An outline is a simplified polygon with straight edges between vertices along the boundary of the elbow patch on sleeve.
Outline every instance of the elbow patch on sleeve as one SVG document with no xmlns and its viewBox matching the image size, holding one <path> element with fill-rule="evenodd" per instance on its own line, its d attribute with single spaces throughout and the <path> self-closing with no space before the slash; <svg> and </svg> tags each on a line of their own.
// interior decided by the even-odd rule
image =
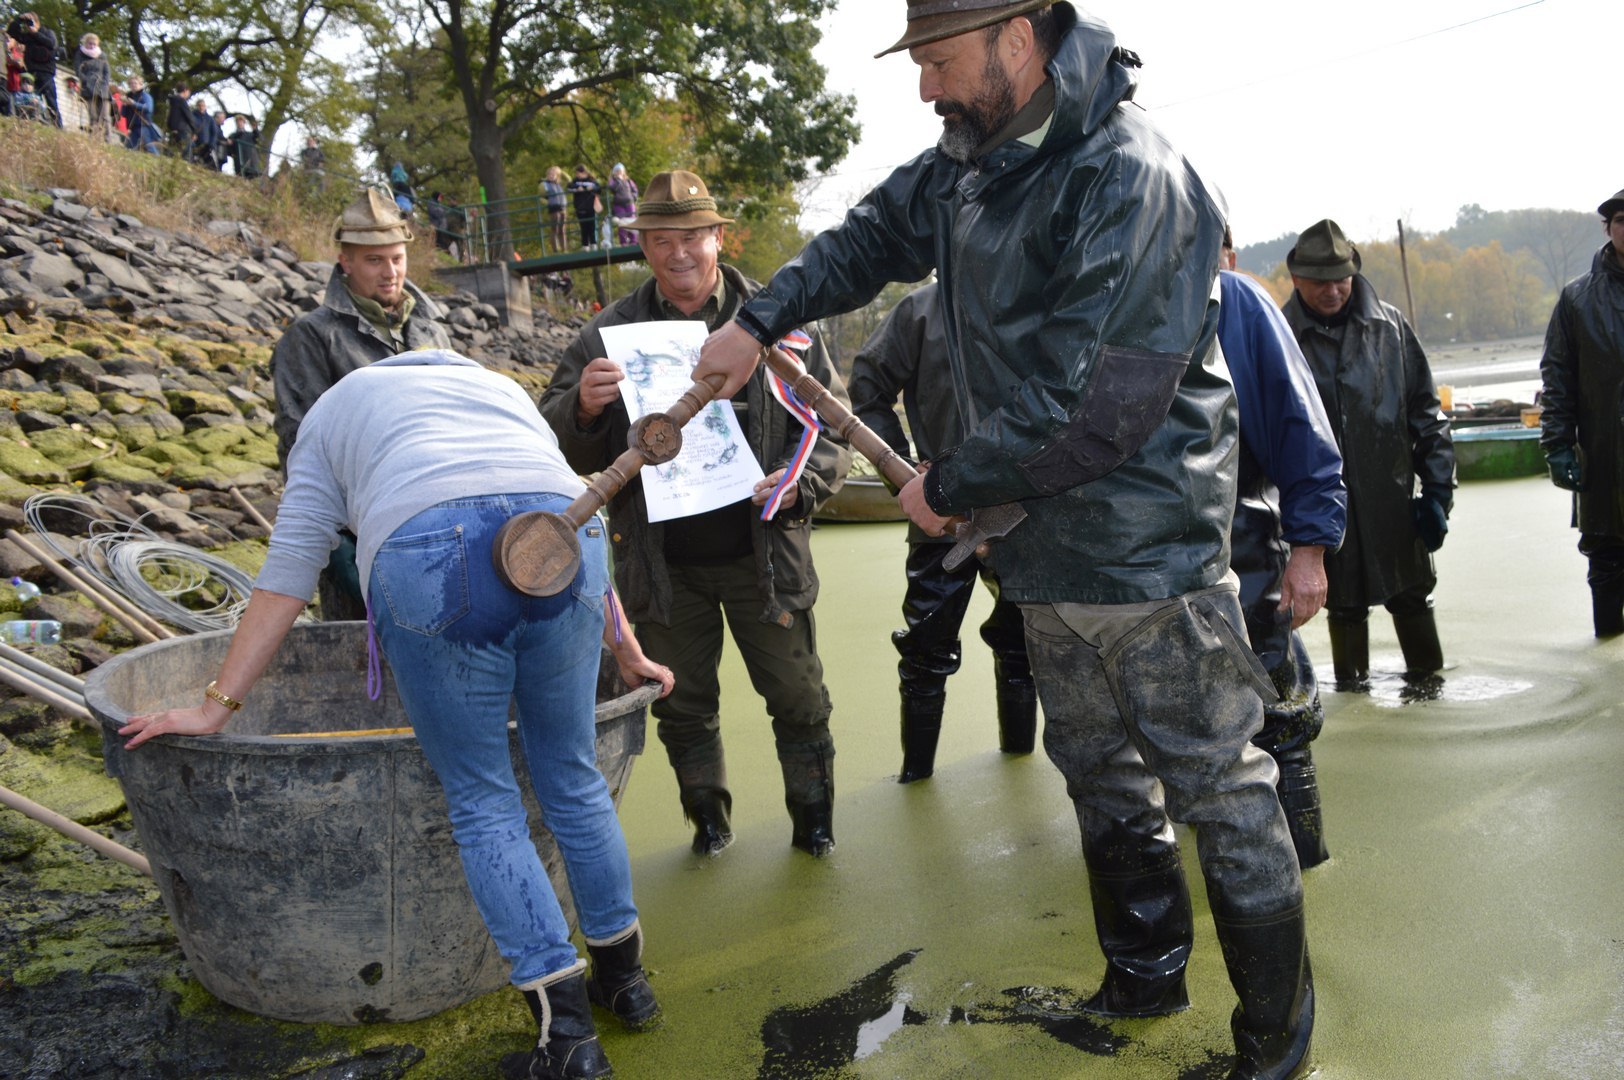
<svg viewBox="0 0 1624 1080">
<path fill-rule="evenodd" d="M 1040 491 L 1049 495 L 1102 477 L 1136 453 L 1165 419 L 1189 363 L 1190 355 L 1107 346 L 1100 351 L 1098 369 L 1076 411 L 1055 439 L 1021 462 L 1021 469 Z"/>
</svg>

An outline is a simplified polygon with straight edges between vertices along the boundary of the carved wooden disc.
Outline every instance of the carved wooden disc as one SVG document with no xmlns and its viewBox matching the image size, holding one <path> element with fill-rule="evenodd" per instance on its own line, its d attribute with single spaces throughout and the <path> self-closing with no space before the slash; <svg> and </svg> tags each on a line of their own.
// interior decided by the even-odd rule
<svg viewBox="0 0 1624 1080">
<path fill-rule="evenodd" d="M 634 424 L 629 443 L 642 452 L 648 464 L 657 465 L 664 464 L 675 458 L 681 449 L 682 439 L 681 428 L 666 413 L 649 413 Z"/>
<path fill-rule="evenodd" d="M 492 549 L 493 564 L 498 575 L 507 585 L 524 594 L 538 597 L 556 595 L 574 580 L 580 565 L 579 544 L 574 527 L 563 516 L 548 512 L 529 512 L 512 517 L 497 533 Z"/>
</svg>

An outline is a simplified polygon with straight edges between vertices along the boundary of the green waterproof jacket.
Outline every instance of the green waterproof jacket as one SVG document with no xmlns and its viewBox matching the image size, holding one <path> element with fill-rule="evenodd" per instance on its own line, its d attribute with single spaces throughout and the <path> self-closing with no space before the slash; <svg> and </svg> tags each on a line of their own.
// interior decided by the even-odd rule
<svg viewBox="0 0 1624 1080">
<path fill-rule="evenodd" d="M 1227 573 L 1239 427 L 1232 388 L 1215 341 L 1218 306 L 1214 291 L 1223 215 L 1197 175 L 1131 102 L 1138 59 L 1117 49 L 1111 30 L 1061 2 L 1054 9 L 1069 26 L 1047 71 L 1053 81 L 1056 107 L 1040 146 L 1009 140 L 971 164 L 959 164 L 933 148 L 900 168 L 848 213 L 842 225 L 815 238 L 741 313 L 740 323 L 762 338 L 818 315 L 852 309 L 869 301 L 886 282 L 938 275 L 948 353 L 937 375 L 953 381 L 968 431 L 956 451 L 937 460 L 926 477 L 926 496 L 939 513 L 1020 500 L 1030 518 L 992 548 L 991 562 L 1012 601 L 1123 604 L 1165 598 L 1216 584 Z"/>
<path fill-rule="evenodd" d="M 452 348 L 439 308 L 409 280 L 405 286 L 414 303 L 400 343 L 395 342 L 361 315 L 345 285 L 342 270 L 335 264 L 320 307 L 292 322 L 274 348 L 271 361 L 276 400 L 275 423 L 280 455 L 284 463 L 295 441 L 301 420 L 320 395 L 345 375 L 385 357 L 419 349 Z"/>
<path fill-rule="evenodd" d="M 1572 281 L 1562 290 L 1548 327 L 1542 364 L 1542 445 L 1547 451 L 1560 447 L 1577 447 L 1582 467 L 1583 490 L 1576 495 L 1575 525 L 1584 533 L 1624 539 L 1624 266 L 1609 242 L 1595 256 L 1591 272 Z"/>
<path fill-rule="evenodd" d="M 1308 313 L 1295 291 L 1282 310 L 1311 369 L 1343 459 L 1343 479 L 1347 489 L 1347 521 L 1342 548 L 1326 554 L 1329 608 L 1365 608 L 1436 579 L 1432 559 L 1415 530 L 1411 507 L 1418 488 L 1431 494 L 1447 511 L 1452 505 L 1455 462 L 1448 420 L 1441 410 L 1428 361 L 1411 328 L 1397 308 L 1380 300 L 1363 275 L 1354 275 L 1345 324 L 1328 328 Z"/>
<path fill-rule="evenodd" d="M 756 564 L 762 621 L 790 626 L 796 612 L 811 609 L 819 590 L 809 542 L 812 511 L 840 488 L 851 461 L 845 443 L 826 430 L 819 438 L 799 479 L 796 504 L 763 523 L 757 513 L 751 515 L 751 542 Z M 594 317 L 564 354 L 540 403 L 541 413 L 557 435 L 567 462 L 583 475 L 601 471 L 628 447 L 630 420 L 623 403 L 616 401 L 587 428 L 579 426 L 577 412 L 581 372 L 591 359 L 607 355 L 600 332 L 603 327 L 665 319 L 653 278 Z M 634 477 L 608 505 L 616 585 L 630 621 L 670 624 L 671 591 L 663 523 L 649 523 L 640 477 Z M 803 428 L 769 393 L 764 368 L 758 368 L 743 393 L 733 399 L 749 446 L 766 474 L 788 465 L 798 448 Z M 815 328 L 807 327 L 814 343 L 800 357 L 807 371 L 844 403 L 850 401 Z M 761 286 L 724 263 L 720 267 L 736 298 L 752 296 Z"/>
</svg>

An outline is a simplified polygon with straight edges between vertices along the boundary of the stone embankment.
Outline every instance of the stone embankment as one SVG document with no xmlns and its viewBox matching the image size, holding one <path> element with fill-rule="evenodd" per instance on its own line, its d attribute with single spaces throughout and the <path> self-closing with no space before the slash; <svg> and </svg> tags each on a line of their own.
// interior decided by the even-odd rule
<svg viewBox="0 0 1624 1080">
<path fill-rule="evenodd" d="M 214 221 L 202 235 L 182 235 L 80 203 L 72 191 L 56 190 L 0 201 L 0 528 L 27 533 L 22 503 L 37 491 L 84 495 L 174 541 L 215 550 L 248 569 L 258 563 L 265 536 L 231 489 L 273 519 L 281 484 L 274 435 L 270 353 L 286 323 L 320 304 L 333 264 L 307 261 L 240 221 Z M 301 1075 L 314 1062 L 347 1076 L 398 1076 L 421 1050 L 385 1046 L 360 1054 L 301 1030 L 258 1027 L 216 1003 L 197 1010 L 177 1003 L 195 994 L 151 884 L 8 809 L 0 813 L 0 957 L 0 1076 Z M 98 738 L 49 706 L 0 685 L 0 783 L 136 848 L 119 786 L 101 773 Z M 45 592 L 23 612 L 0 586 L 0 618 L 54 619 L 64 625 L 61 645 L 29 647 L 35 658 L 79 676 L 136 640 L 9 540 L 0 540 L 0 583 L 20 574 Z M 577 329 L 537 313 L 535 330 L 501 327 L 495 309 L 466 294 L 435 295 L 457 349 L 511 375 L 535 395 Z M 43 523 L 72 547 L 71 515 L 46 513 Z M 128 1009 L 113 1031 L 87 1022 Z"/>
</svg>

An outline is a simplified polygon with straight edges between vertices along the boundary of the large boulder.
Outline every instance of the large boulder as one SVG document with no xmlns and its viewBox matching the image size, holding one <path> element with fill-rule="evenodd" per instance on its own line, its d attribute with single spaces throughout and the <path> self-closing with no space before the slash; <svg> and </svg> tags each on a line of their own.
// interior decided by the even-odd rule
<svg viewBox="0 0 1624 1080">
<path fill-rule="evenodd" d="M 11 263 L 12 268 L 40 292 L 48 293 L 60 289 L 75 289 L 85 284 L 85 275 L 70 258 L 47 252 L 22 256 Z"/>
</svg>

